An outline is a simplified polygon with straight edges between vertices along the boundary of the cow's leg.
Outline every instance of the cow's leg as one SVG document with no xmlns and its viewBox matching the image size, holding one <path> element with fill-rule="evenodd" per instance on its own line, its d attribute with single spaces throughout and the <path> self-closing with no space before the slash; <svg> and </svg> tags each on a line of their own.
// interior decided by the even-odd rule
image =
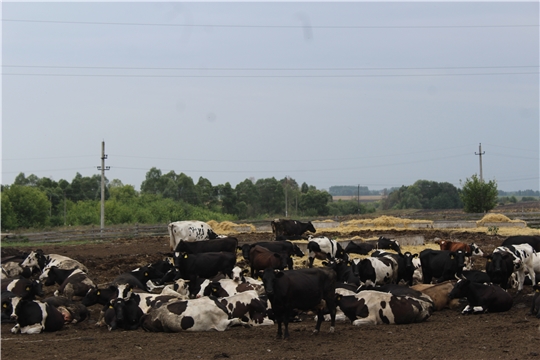
<svg viewBox="0 0 540 360">
<path fill-rule="evenodd" d="M 314 257 L 310 256 L 308 256 L 308 261 L 309 265 L 308 263 L 309 268 L 312 268 L 313 267 Z"/>
<path fill-rule="evenodd" d="M 289 256 L 287 261 L 288 267 L 289 270 L 293 270 L 293 260 L 291 256 Z"/>
<path fill-rule="evenodd" d="M 282 337 L 282 317 L 280 316 L 276 316 L 276 321 L 278 326 L 277 333 L 277 339 L 281 339 Z"/>
<path fill-rule="evenodd" d="M 524 270 L 523 269 L 517 272 L 518 288 L 518 292 L 522 291 L 523 289 L 524 284 L 525 276 Z"/>
</svg>

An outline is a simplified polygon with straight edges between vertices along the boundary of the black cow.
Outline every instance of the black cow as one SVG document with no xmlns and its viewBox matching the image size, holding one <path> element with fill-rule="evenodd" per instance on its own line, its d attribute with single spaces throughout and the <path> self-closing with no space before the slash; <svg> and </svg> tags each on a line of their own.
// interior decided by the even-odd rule
<svg viewBox="0 0 540 360">
<path fill-rule="evenodd" d="M 136 288 L 140 289 L 144 291 L 148 291 L 148 288 L 146 284 L 147 281 L 150 280 L 150 273 L 147 271 L 149 267 L 142 267 L 126 273 L 123 273 L 114 278 L 111 284 L 117 286 L 127 284 L 132 288 Z"/>
<path fill-rule="evenodd" d="M 514 270 L 514 257 L 511 253 L 504 251 L 498 251 L 486 256 L 487 258 L 486 267 L 486 271 L 491 281 L 495 284 L 499 284 L 502 288 L 506 290 L 508 286 L 509 279 L 512 274 Z"/>
<path fill-rule="evenodd" d="M 64 319 L 65 324 L 70 323 L 75 324 L 89 318 L 90 313 L 86 306 L 80 303 L 72 301 L 64 296 L 54 296 L 43 299 L 45 300 L 42 301 L 58 309 L 62 314 Z"/>
<path fill-rule="evenodd" d="M 11 317 L 13 311 L 11 301 L 12 298 L 16 297 L 16 295 L 10 291 L 5 290 L 7 291 L 2 291 L 1 296 L 1 321 L 2 323 L 11 322 L 16 322 Z"/>
<path fill-rule="evenodd" d="M 303 223 L 299 221 L 295 220 L 280 219 L 276 219 L 271 221 L 271 225 L 273 233 L 275 234 L 276 240 L 280 239 L 285 240 L 289 238 L 292 239 L 297 239 L 301 236 L 308 231 L 309 231 L 315 234 L 316 230 L 311 222 Z"/>
<path fill-rule="evenodd" d="M 228 252 L 235 253 L 238 246 L 238 239 L 234 237 L 224 237 L 226 238 L 209 239 L 211 240 L 191 242 L 180 240 L 175 249 L 175 252 L 180 252 L 192 254 L 211 252 Z"/>
<path fill-rule="evenodd" d="M 42 283 L 38 280 L 34 280 L 23 278 L 17 279 L 2 279 L 1 284 L 1 288 L 2 292 L 9 291 L 25 300 L 33 300 L 37 296 L 41 297 L 45 295 L 42 288 Z"/>
<path fill-rule="evenodd" d="M 526 243 L 532 246 L 532 247 L 536 252 L 540 252 L 540 236 L 532 236 L 518 235 L 516 236 L 511 236 L 504 240 L 501 246 L 505 246 L 522 244 Z"/>
<path fill-rule="evenodd" d="M 504 312 L 510 310 L 513 304 L 513 300 L 511 295 L 497 285 L 491 284 L 489 285 L 471 282 L 469 279 L 461 279 L 456 284 L 448 296 L 450 299 L 467 297 L 468 304 L 462 312 L 464 314 L 490 312 Z"/>
<path fill-rule="evenodd" d="M 104 315 L 104 319 L 110 331 L 118 328 L 125 330 L 135 330 L 139 327 L 139 323 L 143 313 L 135 300 L 130 298 L 131 299 L 126 300 L 122 298 L 117 298 L 112 300 Z"/>
<path fill-rule="evenodd" d="M 249 262 L 249 254 L 251 249 L 256 246 L 260 246 L 277 253 L 287 253 L 287 266 L 289 270 L 293 270 L 293 261 L 291 257 L 294 256 L 302 257 L 305 255 L 300 248 L 295 244 L 289 241 L 281 241 L 277 242 L 271 241 L 273 242 L 259 242 L 251 244 L 245 244 L 238 248 L 242 251 L 243 258 Z"/>
<path fill-rule="evenodd" d="M 284 271 L 270 269 L 266 269 L 263 276 L 263 282 L 266 293 L 270 301 L 276 322 L 278 326 L 277 337 L 289 338 L 288 323 L 294 309 L 305 310 L 317 310 L 317 322 L 314 332 L 319 332 L 324 317 L 323 312 L 325 305 L 331 316 L 331 323 L 330 332 L 334 332 L 336 311 L 335 295 L 336 279 L 336 275 L 333 270 L 326 268 L 311 268 L 309 269 L 303 269 Z M 282 322 L 285 328 L 284 333 L 282 333 Z"/>
<path fill-rule="evenodd" d="M 533 287 L 535 291 L 532 303 L 530 314 L 535 316 L 540 319 L 540 284 L 533 285 Z"/>
<path fill-rule="evenodd" d="M 426 249 L 420 252 L 420 259 L 423 276 L 423 284 L 430 284 L 434 276 L 436 278 L 435 282 L 438 283 L 448 280 L 452 280 L 461 275 L 465 260 L 465 254 L 461 251 L 454 252 L 443 250 L 438 250 Z"/>
<path fill-rule="evenodd" d="M 11 317 L 15 319 L 16 325 L 10 330 L 14 334 L 18 333 L 27 334 L 37 334 L 43 331 L 51 332 L 60 330 L 64 324 L 64 318 L 58 309 L 46 303 L 36 300 L 24 300 L 19 297 L 11 298 L 11 306 L 13 310 Z"/>
<path fill-rule="evenodd" d="M 197 276 L 209 279 L 215 276 L 220 272 L 232 279 L 232 270 L 236 263 L 236 254 L 225 252 L 212 252 L 196 254 L 188 254 L 175 252 L 174 259 L 175 265 L 180 271 L 181 277 L 186 280 L 189 280 L 195 276 Z"/>
<path fill-rule="evenodd" d="M 128 297 L 130 292 L 132 291 L 132 287 L 125 283 L 121 285 L 111 285 L 105 288 L 96 288 L 90 289 L 82 300 L 82 304 L 88 307 L 97 304 L 104 305 L 108 305 L 112 299 L 119 297 L 119 296 L 123 298 Z"/>
<path fill-rule="evenodd" d="M 367 255 L 372 251 L 377 248 L 377 240 L 372 240 L 368 241 L 364 241 L 360 243 L 356 243 L 352 241 L 350 241 L 348 245 L 345 247 L 344 251 L 349 254 L 352 253 L 363 255 Z"/>
<path fill-rule="evenodd" d="M 340 283 L 353 284 L 357 288 L 360 284 L 360 279 L 354 273 L 351 264 L 351 262 L 340 259 L 335 259 L 328 262 L 323 262 L 323 266 L 324 265 L 330 268 L 335 271 L 337 276 L 336 281 Z"/>
<path fill-rule="evenodd" d="M 464 277 L 472 282 L 479 283 L 490 283 L 491 281 L 490 277 L 489 276 L 485 271 L 475 270 L 466 270 L 461 272 Z"/>
</svg>

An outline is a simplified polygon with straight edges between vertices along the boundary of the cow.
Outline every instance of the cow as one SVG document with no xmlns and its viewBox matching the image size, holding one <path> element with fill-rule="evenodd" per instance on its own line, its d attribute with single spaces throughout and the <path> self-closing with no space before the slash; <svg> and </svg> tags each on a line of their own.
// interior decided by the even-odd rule
<svg viewBox="0 0 540 360">
<path fill-rule="evenodd" d="M 536 284 L 536 279 L 533 262 L 534 260 L 533 256 L 535 251 L 530 244 L 524 243 L 525 244 L 520 244 L 504 246 L 497 247 L 493 252 L 507 252 L 513 255 L 514 270 L 517 274 L 518 284 L 518 291 L 521 291 L 523 288 L 525 277 L 526 272 L 528 272 L 532 280 L 532 284 Z"/>
<path fill-rule="evenodd" d="M 409 252 L 395 254 L 384 251 L 377 250 L 370 256 L 375 257 L 379 257 L 383 256 L 385 257 L 394 259 L 397 265 L 397 273 L 396 277 L 395 282 L 398 283 L 402 280 L 406 282 L 410 286 L 412 286 L 414 273 L 416 269 L 415 265 L 413 261 L 414 259 L 418 258 L 418 254 L 413 254 Z"/>
<path fill-rule="evenodd" d="M 271 222 L 272 231 L 275 235 L 276 240 L 299 239 L 304 233 L 308 231 L 316 234 L 316 229 L 310 221 L 306 223 L 301 222 L 296 220 L 280 219 L 276 219 Z"/>
<path fill-rule="evenodd" d="M 466 258 L 466 267 L 469 271 L 472 267 L 472 262 L 470 258 L 473 256 L 484 256 L 483 251 L 474 243 L 470 244 L 470 245 L 462 242 L 441 240 L 436 240 L 435 243 L 439 244 L 440 250 L 457 251 L 464 251 Z"/>
<path fill-rule="evenodd" d="M 322 260 L 332 260 L 336 258 L 339 258 L 343 260 L 348 261 L 348 256 L 338 242 L 327 237 L 313 237 L 309 236 L 308 243 L 307 247 L 309 252 L 308 255 L 309 268 L 313 267 L 313 263 L 315 258 Z"/>
<path fill-rule="evenodd" d="M 535 315 L 536 317 L 540 319 L 540 284 L 535 284 L 537 285 L 533 285 L 533 289 L 535 290 L 531 308 L 530 313 L 531 315 Z"/>
<path fill-rule="evenodd" d="M 447 297 L 453 289 L 456 282 L 456 280 L 449 280 L 436 284 L 421 284 L 413 285 L 411 289 L 419 291 L 431 298 L 434 307 L 433 310 L 438 311 L 442 310 L 446 308 L 453 308 L 458 305 L 454 303 Z"/>
<path fill-rule="evenodd" d="M 20 332 L 22 334 L 38 334 L 43 331 L 50 332 L 61 330 L 64 324 L 64 318 L 61 312 L 54 307 L 46 303 L 36 300 L 24 300 L 19 297 L 14 297 L 10 299 L 11 301 L 12 314 L 11 316 L 16 322 L 15 326 L 11 329 L 11 333 L 16 334 Z"/>
<path fill-rule="evenodd" d="M 85 320 L 90 317 L 90 313 L 87 307 L 78 302 L 74 302 L 63 296 L 54 296 L 43 299 L 43 302 L 48 304 L 58 309 L 63 315 L 65 324 L 75 324 Z"/>
<path fill-rule="evenodd" d="M 433 305 L 428 299 L 422 298 L 418 298 L 404 295 L 400 296 L 384 292 L 369 290 L 365 290 L 353 295 L 344 296 L 340 295 L 336 295 L 337 305 L 355 326 L 364 325 L 389 324 L 406 324 L 422 322 L 431 316 L 433 309 Z"/>
<path fill-rule="evenodd" d="M 31 252 L 27 257 L 21 264 L 21 267 L 36 268 L 42 271 L 47 267 L 55 266 L 61 269 L 69 270 L 70 269 L 80 269 L 88 274 L 88 269 L 84 265 L 77 261 L 68 257 L 56 254 L 51 254 L 45 255 L 41 249 L 39 249 Z"/>
<path fill-rule="evenodd" d="M 214 296 L 219 298 L 232 296 L 242 292 L 249 291 L 256 291 L 260 295 L 264 295 L 265 291 L 264 286 L 260 285 L 252 284 L 246 282 L 242 283 L 238 283 L 231 279 L 220 279 L 211 281 L 207 284 L 201 285 L 202 296 Z"/>
<path fill-rule="evenodd" d="M 373 240 L 369 241 L 363 241 L 359 243 L 356 243 L 352 241 L 350 241 L 347 245 L 344 250 L 347 254 L 353 253 L 361 255 L 368 255 L 369 253 L 377 248 L 377 242 L 376 240 Z"/>
<path fill-rule="evenodd" d="M 214 277 L 220 272 L 232 279 L 232 271 L 236 264 L 236 254 L 225 252 L 212 252 L 196 254 L 190 254 L 175 252 L 174 257 L 175 266 L 179 269 L 181 277 L 186 280 L 190 280 L 197 276 L 208 279 Z"/>
<path fill-rule="evenodd" d="M 336 259 L 328 262 L 323 262 L 323 265 L 330 268 L 336 272 L 336 280 L 338 283 L 351 284 L 355 285 L 356 287 L 360 286 L 360 279 L 354 273 L 351 265 L 351 261 L 344 261 L 341 259 Z"/>
<path fill-rule="evenodd" d="M 486 271 L 492 283 L 500 285 L 503 289 L 507 289 L 509 285 L 509 279 L 514 270 L 514 256 L 509 252 L 501 249 L 501 251 L 493 252 L 492 254 L 486 255 L 487 260 L 486 263 Z"/>
<path fill-rule="evenodd" d="M 518 235 L 516 236 L 511 236 L 504 240 L 501 246 L 505 246 L 523 244 L 529 244 L 535 251 L 540 252 L 540 236 L 526 235 Z"/>
<path fill-rule="evenodd" d="M 136 300 L 132 298 L 127 299 L 121 298 L 117 298 L 110 301 L 110 303 L 104 314 L 104 320 L 109 330 L 110 331 L 119 328 L 125 330 L 135 330 L 139 327 L 139 323 L 143 313 Z"/>
<path fill-rule="evenodd" d="M 24 300 L 33 300 L 37 296 L 41 297 L 45 295 L 44 294 L 42 284 L 39 280 L 34 280 L 23 278 L 16 279 L 3 279 L 1 284 L 1 288 L 2 292 L 7 291 L 12 292 L 15 296 L 19 296 Z"/>
<path fill-rule="evenodd" d="M 492 281 L 487 273 L 488 272 L 477 270 L 464 270 L 462 273 L 463 276 L 468 279 L 472 282 L 481 283 L 488 283 Z"/>
<path fill-rule="evenodd" d="M 179 241 L 174 251 L 177 252 L 182 252 L 190 254 L 193 254 L 209 252 L 227 252 L 236 253 L 238 245 L 238 239 L 234 237 L 227 237 L 223 238 L 219 238 L 205 241 L 193 242 L 186 241 L 182 240 Z"/>
<path fill-rule="evenodd" d="M 465 256 L 463 252 L 461 251 L 454 252 L 445 250 L 438 250 L 426 249 L 421 251 L 419 255 L 422 269 L 423 279 L 423 284 L 430 284 L 435 276 L 436 283 L 455 279 L 456 275 L 460 276 L 464 266 Z"/>
<path fill-rule="evenodd" d="M 174 296 L 181 299 L 185 299 L 184 300 L 189 298 L 189 288 L 188 286 L 189 282 L 183 279 L 176 279 L 173 284 L 168 285 L 164 286 L 162 290 L 161 291 L 161 295 L 165 295 Z"/>
<path fill-rule="evenodd" d="M 251 277 L 253 277 L 257 271 L 261 271 L 267 269 L 265 268 L 270 268 L 283 270 L 287 265 L 287 254 L 274 252 L 258 245 L 250 249 L 249 259 L 251 272 Z"/>
<path fill-rule="evenodd" d="M 1 279 L 8 278 L 14 278 L 20 276 L 27 278 L 32 277 L 32 269 L 28 267 L 22 267 L 21 264 L 27 256 L 8 256 L 6 257 L 2 257 L 1 272 Z"/>
<path fill-rule="evenodd" d="M 249 290 L 225 297 L 219 297 L 218 300 L 227 310 L 231 318 L 237 318 L 241 320 L 244 325 L 252 326 L 271 325 L 275 323 L 267 317 L 267 300 L 265 296 L 261 297 L 255 290 Z"/>
<path fill-rule="evenodd" d="M 261 246 L 275 252 L 287 254 L 287 269 L 292 270 L 294 265 L 293 264 L 292 256 L 302 257 L 305 255 L 299 247 L 295 244 L 289 241 L 271 241 L 269 242 L 259 242 L 251 244 L 245 244 L 238 248 L 242 251 L 242 255 L 245 260 L 249 261 L 249 253 L 251 249 L 255 246 Z"/>
<path fill-rule="evenodd" d="M 263 276 L 263 282 L 266 293 L 271 304 L 275 319 L 278 325 L 277 338 L 289 339 L 288 323 L 294 309 L 305 310 L 317 310 L 317 322 L 314 332 L 319 333 L 323 318 L 323 311 L 325 306 L 330 313 L 331 319 L 330 333 L 334 332 L 336 311 L 335 297 L 336 279 L 336 275 L 333 270 L 326 268 L 311 268 L 307 269 L 303 269 L 283 271 L 271 269 L 265 269 Z M 284 324 L 284 332 L 282 332 L 282 324 Z"/>
<path fill-rule="evenodd" d="M 70 300 L 75 296 L 83 298 L 87 294 L 89 290 L 97 287 L 95 283 L 88 277 L 86 273 L 78 269 L 76 269 L 61 283 L 59 288 L 54 292 L 55 296 L 63 295 Z"/>
<path fill-rule="evenodd" d="M 170 250 L 174 251 L 180 240 L 191 242 L 209 240 L 218 238 L 218 236 L 207 223 L 200 221 L 176 221 L 168 224 L 168 230 L 170 238 Z"/>
<path fill-rule="evenodd" d="M 401 249 L 398 241 L 389 239 L 381 235 L 377 241 L 377 249 L 380 250 L 393 250 L 397 252 L 395 253 L 401 254 Z"/>
<path fill-rule="evenodd" d="M 469 304 L 462 311 L 463 314 L 491 312 L 504 312 L 510 310 L 513 304 L 512 296 L 499 286 L 493 284 L 485 285 L 487 284 L 474 283 L 467 279 L 460 279 L 455 285 L 453 290 L 449 294 L 450 299 L 466 297 Z"/>
<path fill-rule="evenodd" d="M 382 257 L 370 257 L 363 259 L 352 259 L 352 268 L 354 275 L 358 277 L 361 283 L 371 286 L 392 283 L 396 283 L 398 270 L 396 260 L 391 257 L 380 256 Z"/>
<path fill-rule="evenodd" d="M 237 318 L 231 318 L 227 309 L 216 297 L 202 297 L 197 299 L 181 300 L 170 302 L 158 308 L 152 308 L 148 313 L 143 315 L 140 321 L 141 328 L 149 332 L 170 332 L 193 331 L 212 331 L 210 330 L 224 331 L 230 327 L 236 325 L 242 325 L 242 321 Z"/>
</svg>

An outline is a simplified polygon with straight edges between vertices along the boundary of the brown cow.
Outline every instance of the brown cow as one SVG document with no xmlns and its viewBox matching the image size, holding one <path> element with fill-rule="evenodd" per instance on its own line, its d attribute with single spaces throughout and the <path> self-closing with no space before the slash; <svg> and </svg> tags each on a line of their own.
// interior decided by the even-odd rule
<svg viewBox="0 0 540 360">
<path fill-rule="evenodd" d="M 431 284 L 418 284 L 411 287 L 413 289 L 421 292 L 429 296 L 433 301 L 435 311 L 439 311 L 445 308 L 449 308 L 453 309 L 459 307 L 459 299 L 450 300 L 447 295 L 452 291 L 456 282 L 455 280 L 449 280 L 447 281 L 435 285 Z"/>
<path fill-rule="evenodd" d="M 483 252 L 481 250 L 475 243 L 469 244 L 471 245 L 462 242 L 452 241 L 440 240 L 436 240 L 435 243 L 440 245 L 440 250 L 447 250 L 456 252 L 460 250 L 464 252 L 466 256 L 473 256 L 471 255 L 479 256 L 483 256 Z"/>
<path fill-rule="evenodd" d="M 283 270 L 287 265 L 287 260 L 288 256 L 285 254 L 278 253 L 268 250 L 268 249 L 258 245 L 255 245 L 250 251 L 249 255 L 249 259 L 251 271 L 251 277 L 254 277 L 255 271 L 263 271 L 267 268 L 271 268 Z"/>
</svg>

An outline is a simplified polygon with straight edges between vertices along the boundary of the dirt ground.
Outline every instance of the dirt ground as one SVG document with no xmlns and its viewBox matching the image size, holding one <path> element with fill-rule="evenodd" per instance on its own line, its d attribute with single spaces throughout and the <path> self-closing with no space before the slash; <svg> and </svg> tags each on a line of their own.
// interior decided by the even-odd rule
<svg viewBox="0 0 540 360">
<path fill-rule="evenodd" d="M 133 331 L 110 331 L 95 324 L 101 305 L 92 306 L 90 319 L 75 325 L 66 325 L 61 331 L 36 335 L 14 335 L 9 332 L 13 324 L 1 324 L 1 353 L 2 359 L 181 359 L 317 359 L 489 359 L 540 359 L 540 320 L 528 314 L 532 300 L 532 289 L 528 285 L 520 295 L 513 292 L 514 305 L 510 312 L 462 316 L 459 311 L 449 309 L 434 313 L 426 322 L 409 325 L 386 325 L 355 327 L 348 323 L 337 323 L 335 334 L 328 333 L 329 323 L 323 324 L 320 335 L 311 335 L 316 322 L 305 316 L 302 322 L 290 324 L 291 338 L 286 341 L 276 339 L 276 325 L 250 328 L 236 327 L 223 332 L 173 333 L 148 333 L 140 329 Z M 93 244 L 64 246 L 54 245 L 41 247 L 45 253 L 54 253 L 72 257 L 88 266 L 90 277 L 98 284 L 105 284 L 121 273 L 162 259 L 168 251 L 168 238 L 153 238 L 122 240 Z M 473 233 L 452 234 L 441 231 L 426 230 L 420 232 L 428 242 L 437 237 L 477 243 L 484 251 L 491 251 L 503 241 L 502 237 Z M 236 234 L 241 242 L 267 241 L 272 235 L 268 233 Z M 29 251 L 35 248 L 2 248 L 3 256 L 20 251 Z M 379 234 L 371 231 L 360 231 L 347 235 L 368 238 Z M 485 265 L 483 258 L 474 262 L 474 268 L 483 269 Z M 51 296 L 57 286 L 45 287 L 46 296 Z"/>
</svg>

